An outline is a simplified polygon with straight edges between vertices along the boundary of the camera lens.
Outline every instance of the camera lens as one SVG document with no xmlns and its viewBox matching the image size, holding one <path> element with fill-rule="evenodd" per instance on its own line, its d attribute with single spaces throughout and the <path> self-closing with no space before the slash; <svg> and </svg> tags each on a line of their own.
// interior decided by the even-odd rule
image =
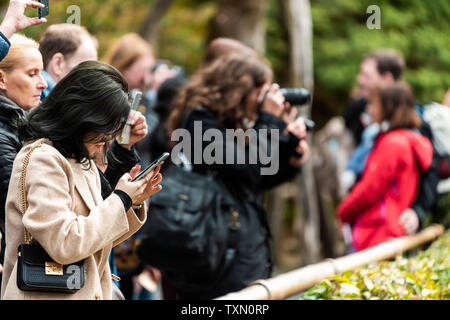
<svg viewBox="0 0 450 320">
<path fill-rule="evenodd" d="M 279 89 L 285 98 L 285 101 L 290 103 L 292 105 L 302 105 L 308 103 L 310 100 L 310 94 L 308 90 L 304 88 L 281 88 L 283 89 Z"/>
</svg>

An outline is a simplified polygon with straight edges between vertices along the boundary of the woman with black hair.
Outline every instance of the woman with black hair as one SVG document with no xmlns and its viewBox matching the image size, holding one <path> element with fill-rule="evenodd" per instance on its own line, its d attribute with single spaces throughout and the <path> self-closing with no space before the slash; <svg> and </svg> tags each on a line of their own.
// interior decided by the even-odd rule
<svg viewBox="0 0 450 320">
<path fill-rule="evenodd" d="M 88 61 L 80 64 L 58 83 L 44 102 L 29 113 L 25 121 L 19 125 L 19 136 L 25 142 L 14 163 L 6 204 L 6 225 L 7 233 L 4 272 L 1 294 L 3 299 L 111 299 L 112 284 L 108 258 L 111 248 L 126 239 L 140 228 L 146 220 L 146 212 L 141 203 L 162 188 L 158 184 L 162 179 L 158 168 L 140 181 L 132 182 L 131 178 L 140 170 L 136 167 L 121 177 L 112 194 L 104 200 L 102 199 L 99 173 L 93 161 L 94 154 L 121 131 L 130 111 L 127 82 L 115 68 L 100 62 Z M 17 248 L 24 238 L 24 228 L 44 249 L 54 261 L 62 265 L 84 260 L 85 270 L 85 285 L 73 294 L 21 291 L 17 285 Z M 25 191 L 28 208 L 23 215 L 21 211 L 20 180 L 24 161 L 27 154 L 30 160 L 26 169 Z"/>
</svg>

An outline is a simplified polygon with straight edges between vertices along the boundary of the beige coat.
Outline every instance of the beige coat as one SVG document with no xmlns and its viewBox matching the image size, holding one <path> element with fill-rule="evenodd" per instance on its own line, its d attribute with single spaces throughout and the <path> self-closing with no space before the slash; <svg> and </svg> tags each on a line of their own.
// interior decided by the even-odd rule
<svg viewBox="0 0 450 320">
<path fill-rule="evenodd" d="M 83 170 L 82 165 L 64 157 L 44 138 L 24 146 L 18 154 L 14 162 L 6 203 L 6 246 L 1 295 L 2 299 L 112 299 L 111 275 L 108 260 L 111 248 L 128 238 L 142 226 L 146 219 L 145 209 L 141 209 L 137 216 L 132 209 L 125 213 L 123 203 L 115 193 L 103 200 L 101 194 L 100 178 L 95 165 L 92 161 L 90 170 Z M 24 240 L 24 225 L 34 239 L 39 242 L 51 257 L 60 264 L 70 264 L 85 258 L 85 286 L 78 291 L 72 294 L 21 291 L 16 285 L 17 256 L 17 248 Z M 33 151 L 26 173 L 26 187 L 28 208 L 23 219 L 21 211 L 20 179 L 24 157 L 32 146 L 43 141 L 43 145 Z"/>
</svg>

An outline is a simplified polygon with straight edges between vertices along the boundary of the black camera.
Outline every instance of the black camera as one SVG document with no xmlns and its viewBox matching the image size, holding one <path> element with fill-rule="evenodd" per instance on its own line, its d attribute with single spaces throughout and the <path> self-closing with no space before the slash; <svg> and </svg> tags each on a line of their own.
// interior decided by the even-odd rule
<svg viewBox="0 0 450 320">
<path fill-rule="evenodd" d="M 281 88 L 280 91 L 283 95 L 285 98 L 285 102 L 289 102 L 292 106 L 293 105 L 299 106 L 307 103 L 310 101 L 310 93 L 307 89 L 303 88 Z"/>
</svg>

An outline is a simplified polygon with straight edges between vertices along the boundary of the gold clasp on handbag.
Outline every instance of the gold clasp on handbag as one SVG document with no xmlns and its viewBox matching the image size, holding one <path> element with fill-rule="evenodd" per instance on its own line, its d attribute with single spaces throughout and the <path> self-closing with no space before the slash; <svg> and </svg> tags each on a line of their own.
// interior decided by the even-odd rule
<svg viewBox="0 0 450 320">
<path fill-rule="evenodd" d="M 188 201 L 189 199 L 189 197 L 187 195 L 183 194 L 178 194 L 178 198 L 184 201 Z"/>
<path fill-rule="evenodd" d="M 61 265 L 55 262 L 45 262 L 45 275 L 54 275 L 56 276 L 63 275 L 63 265 Z"/>
<path fill-rule="evenodd" d="M 236 210 L 232 211 L 230 221 L 230 227 L 233 227 L 239 229 L 240 227 L 240 222 L 238 221 L 239 215 L 239 214 Z"/>
</svg>

